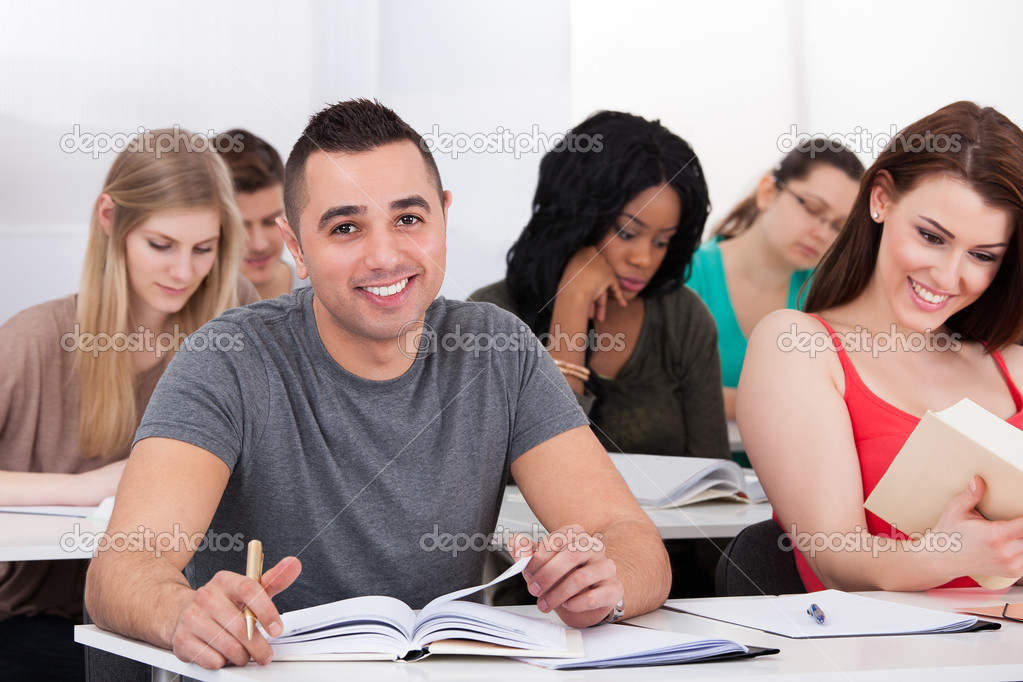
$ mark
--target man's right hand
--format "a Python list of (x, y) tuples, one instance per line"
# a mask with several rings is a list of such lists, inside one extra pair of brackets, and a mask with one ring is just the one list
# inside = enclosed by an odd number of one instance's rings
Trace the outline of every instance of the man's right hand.
[(240, 574), (224, 571), (218, 572), (206, 585), (190, 593), (180, 611), (171, 639), (172, 649), (179, 659), (197, 664), (206, 669), (219, 669), (229, 662), (242, 667), (252, 659), (262, 666), (272, 661), (272, 649), (258, 629), (254, 631), (252, 639), (248, 640), (243, 609), (247, 604), (271, 637), (279, 635), (283, 628), (278, 611), (270, 599), (291, 585), (301, 572), (301, 563), (296, 557), (286, 557), (263, 575), (260, 584)]

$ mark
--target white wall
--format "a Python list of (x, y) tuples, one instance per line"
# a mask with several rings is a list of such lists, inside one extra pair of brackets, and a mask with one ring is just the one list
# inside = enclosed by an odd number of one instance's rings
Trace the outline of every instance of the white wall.
[(449, 217), (447, 275), (441, 294), (461, 300), (483, 285), (504, 277), (504, 254), (528, 219), (541, 152), (517, 153), (503, 141), (503, 130), (532, 145), (534, 126), (542, 136), (563, 132), (572, 125), (569, 102), (569, 7), (566, 1), (533, 0), (510, 3), (482, 3), (463, 1), (424, 2), (400, 0), (380, 4), (379, 97), (424, 136), (455, 135), (467, 145), (501, 140), (497, 153), (434, 153), (444, 184), (454, 195)]
[(708, 3), (671, 3), (655, 0), (632, 0), (633, 11), (624, 13), (618, 0), (582, 0), (572, 5), (572, 119), (579, 120), (599, 109), (618, 109), (661, 120), (663, 124), (689, 142), (699, 158), (707, 178), (713, 210), (711, 222), (752, 189), (761, 174), (778, 162), (777, 137), (797, 116), (799, 82), (793, 76), (801, 52), (792, 2), (727, 1)]
[[(309, 0), (285, 4), (264, 0), (205, 3), (194, 0), (150, 4), (93, 0), (82, 3), (26, 0), (4, 4), (0, 25), (0, 322), (26, 306), (76, 290), (90, 211), (112, 157), (61, 152), (61, 138), (74, 130), (115, 133), (176, 124), (202, 132), (244, 126), (269, 139), (285, 156), (310, 115), (327, 103), (354, 96), (379, 97), (423, 133), (494, 135), (502, 128), (535, 145), (534, 130), (546, 136), (561, 132), (598, 108), (617, 108), (657, 118), (688, 140), (701, 157), (718, 217), (782, 156), (777, 139), (791, 130), (837, 134), (889, 132), (946, 103), (965, 98), (996, 106), (1017, 122), (1023, 122), (1023, 93), (1014, 81), (1023, 53), (1015, 32), (1023, 16), (1023, 5), (1006, 0), (880, 2), (869, 0), (823, 3), (794, 0), (671, 3), (652, 0), (530, 0), (525, 2)], [(528, 216), (540, 153), (437, 154), (442, 177), (455, 196), (449, 224), (448, 276), (441, 293), (457, 299), (504, 274), (504, 254)]]

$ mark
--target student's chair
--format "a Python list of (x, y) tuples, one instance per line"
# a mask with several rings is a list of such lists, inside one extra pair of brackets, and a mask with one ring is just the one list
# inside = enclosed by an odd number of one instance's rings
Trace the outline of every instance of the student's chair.
[(796, 567), (794, 549), (790, 541), (784, 539), (784, 532), (772, 518), (744, 528), (727, 546), (718, 562), (716, 570), (715, 591), (718, 596), (734, 596), (792, 594), (806, 592)]

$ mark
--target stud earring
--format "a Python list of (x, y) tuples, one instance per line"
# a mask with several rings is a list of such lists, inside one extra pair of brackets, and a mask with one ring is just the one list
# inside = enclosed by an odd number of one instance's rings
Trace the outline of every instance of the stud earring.
[(874, 220), (878, 220), (879, 218), (880, 217), (878, 212), (876, 211), (874, 211), (871, 215)]

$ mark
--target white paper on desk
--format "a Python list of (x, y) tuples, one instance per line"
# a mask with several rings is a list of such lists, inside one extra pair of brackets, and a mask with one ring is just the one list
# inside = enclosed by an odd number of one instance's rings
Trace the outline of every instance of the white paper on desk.
[[(807, 594), (740, 598), (694, 599), (671, 605), (672, 609), (792, 638), (812, 638), (915, 634), (962, 631), (973, 627), (978, 620), (973, 617), (900, 604), (836, 590), (827, 590)], [(825, 615), (825, 623), (819, 624), (806, 612), (811, 604), (817, 604)]]
[(109, 521), (115, 498), (111, 496), (103, 500), (99, 506), (44, 505), (8, 506), (0, 507), (0, 512), (74, 517), (95, 519), (102, 521)]
[(560, 669), (616, 667), (678, 663), (716, 657), (728, 654), (745, 654), (749, 652), (745, 646), (729, 640), (707, 638), (683, 633), (663, 631), (625, 625), (607, 624), (580, 630), (586, 655), (581, 658), (561, 659), (514, 657), (518, 660), (547, 668)]

